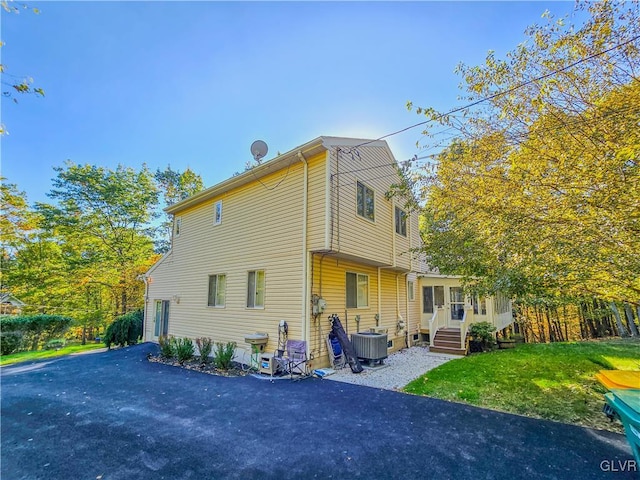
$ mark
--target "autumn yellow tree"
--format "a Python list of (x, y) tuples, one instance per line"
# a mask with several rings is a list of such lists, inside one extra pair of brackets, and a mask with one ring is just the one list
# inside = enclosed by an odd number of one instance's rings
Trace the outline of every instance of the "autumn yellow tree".
[(417, 111), (433, 121), (425, 133), (435, 143), (443, 126), (456, 137), (438, 154), (435, 170), (423, 169), (415, 177), (426, 201), (423, 229), (427, 259), (442, 272), (460, 274), (484, 291), (502, 290), (515, 295), (582, 297), (591, 296), (614, 302), (640, 305), (640, 4), (598, 2), (577, 5), (578, 12), (590, 14), (579, 27), (545, 12), (543, 24), (528, 28), (525, 41), (501, 60), (490, 51), (483, 66), (458, 66), (469, 107), (462, 109), (455, 115), (418, 107)]

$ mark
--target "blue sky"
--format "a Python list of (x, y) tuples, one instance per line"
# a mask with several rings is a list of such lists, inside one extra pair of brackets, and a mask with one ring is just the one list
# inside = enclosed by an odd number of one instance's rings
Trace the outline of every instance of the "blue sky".
[[(500, 57), (523, 41), (526, 26), (539, 22), (545, 8), (560, 17), (574, 9), (570, 2), (172, 2), (28, 2), (42, 13), (2, 14), (2, 61), (9, 74), (33, 77), (35, 85), (45, 89), (45, 98), (19, 97), (19, 104), (2, 99), (2, 122), (10, 133), (2, 138), (2, 175), (26, 192), (30, 202), (46, 201), (55, 168), (68, 160), (114, 168), (119, 163), (139, 169), (144, 162), (153, 170), (170, 166), (181, 171), (188, 167), (200, 174), (208, 187), (242, 170), (251, 157), (249, 146), (257, 138), (269, 144), (268, 159), (322, 135), (377, 138), (423, 120), (404, 106), (409, 99), (414, 105), (446, 110), (459, 106), (459, 77), (452, 72), (458, 63), (481, 64), (490, 49)], [(420, 153), (414, 144), (421, 140), (420, 127), (387, 139), (398, 161)]]

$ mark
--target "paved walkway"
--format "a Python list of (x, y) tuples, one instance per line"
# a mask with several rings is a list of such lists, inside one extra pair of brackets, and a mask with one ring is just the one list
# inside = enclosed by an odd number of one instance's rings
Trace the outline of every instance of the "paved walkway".
[[(147, 361), (146, 354), (157, 351), (156, 345), (146, 344), (90, 355), (70, 357), (28, 365), (2, 368), (0, 477), (4, 479), (86, 479), (90, 480), (171, 479), (331, 479), (481, 479), (635, 479), (635, 472), (619, 471), (633, 457), (623, 435), (505, 414), (397, 392), (313, 378), (301, 381), (264, 382), (249, 376), (233, 378), (213, 376)], [(605, 470), (612, 465), (619, 469), (614, 473)]]
[(330, 380), (339, 381), (352, 384), (392, 390), (400, 390), (410, 382), (424, 373), (460, 356), (456, 356), (429, 352), (428, 348), (417, 346), (395, 352), (385, 359), (382, 365), (371, 368), (366, 367), (360, 374), (354, 374), (348, 366), (325, 378)]

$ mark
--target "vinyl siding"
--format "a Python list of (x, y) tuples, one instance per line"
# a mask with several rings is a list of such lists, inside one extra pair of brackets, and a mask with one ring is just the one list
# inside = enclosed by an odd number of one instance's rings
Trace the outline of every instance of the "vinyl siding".
[[(244, 343), (244, 335), (256, 332), (265, 332), (269, 334), (268, 350), (275, 350), (277, 343), (277, 327), (280, 320), (288, 321), (292, 337), (300, 337), (303, 282), (302, 257), (302, 224), (303, 166), (299, 160), (288, 167), (254, 182), (181, 212), (182, 228), (180, 236), (174, 239), (170, 262), (166, 260), (151, 273), (152, 282), (149, 288), (150, 310), (149, 315), (153, 315), (153, 300), (159, 296), (180, 296), (180, 303), (172, 301), (169, 324), (170, 335), (193, 338), (207, 336), (221, 342), (236, 341), (239, 348), (248, 349), (248, 345)], [(265, 304), (263, 309), (246, 309), (247, 279), (249, 270), (265, 270)], [(225, 273), (227, 282), (225, 308), (207, 307), (208, 275)], [(223, 203), (222, 223), (214, 226), (214, 205), (220, 199)]]
[[(347, 148), (334, 147), (330, 149), (329, 159), (333, 176), (331, 188), (331, 202), (333, 219), (332, 240), (332, 248), (344, 255), (356, 257), (376, 265), (389, 266), (407, 271), (412, 268), (412, 256), (410, 249), (418, 245), (419, 235), (417, 227), (417, 215), (406, 210), (401, 199), (387, 199), (386, 195), (392, 185), (398, 181), (397, 171), (393, 165), (395, 161), (387, 147), (379, 146), (362, 146), (357, 149), (358, 154), (353, 153)], [(357, 211), (357, 185), (358, 181), (374, 191), (374, 221), (360, 216)], [(395, 233), (395, 205), (404, 209), (407, 214), (407, 237)]]
[(307, 159), (308, 165), (308, 229), (307, 233), (308, 249), (311, 251), (320, 251), (325, 249), (326, 211), (326, 190), (327, 178), (326, 161), (327, 155), (325, 151), (323, 153)]
[[(323, 298), (326, 302), (326, 311), (311, 323), (311, 351), (315, 358), (314, 367), (328, 366), (328, 356), (325, 339), (332, 328), (328, 317), (334, 313), (338, 315), (346, 331), (350, 334), (357, 331), (366, 331), (377, 326), (388, 328), (388, 339), (393, 340), (394, 346), (389, 352), (405, 347), (404, 331), (397, 333), (398, 312), (407, 323), (408, 317), (406, 307), (406, 286), (404, 274), (384, 269), (380, 269), (380, 303), (378, 303), (378, 268), (373, 266), (348, 260), (334, 255), (315, 254), (313, 264), (313, 278), (311, 292)], [(363, 308), (346, 308), (346, 276), (347, 272), (369, 275), (369, 299), (368, 306)], [(360, 322), (356, 323), (355, 317), (360, 315)], [(419, 317), (414, 317), (413, 324), (419, 321)], [(375, 318), (380, 313), (379, 321)]]
[[(175, 214), (181, 218), (181, 234), (174, 239), (172, 251), (148, 272), (152, 280), (148, 290), (145, 333), (147, 339), (153, 340), (154, 300), (170, 300), (169, 334), (180, 337), (210, 337), (215, 341), (235, 341), (240, 349), (249, 350), (243, 336), (257, 331), (270, 334), (266, 351), (274, 351), (277, 347), (279, 320), (287, 320), (290, 339), (304, 339), (304, 304), (303, 219), (304, 165), (297, 156), (291, 162), (279, 161), (277, 170), (247, 183), (246, 176), (227, 190), (213, 188), (199, 200), (188, 202)], [(316, 318), (308, 318), (310, 351), (314, 358), (313, 367), (328, 365), (325, 339), (330, 330), (329, 315), (337, 312), (348, 332), (356, 331), (355, 315), (360, 315), (360, 331), (379, 325), (388, 328), (388, 337), (394, 341), (394, 350), (405, 347), (404, 331), (397, 332), (396, 327), (399, 315), (403, 318), (409, 331), (417, 329), (420, 321), (420, 289), (415, 280), (415, 302), (407, 302), (406, 273), (418, 265), (409, 250), (419, 244), (418, 218), (410, 213), (407, 222), (407, 238), (395, 233), (395, 206), (400, 200), (385, 198), (385, 194), (397, 179), (393, 157), (386, 146), (358, 146), (359, 156), (345, 153), (348, 146), (339, 151), (334, 139), (329, 139), (323, 152), (318, 146), (306, 158), (308, 168), (306, 257), (309, 262), (309, 293), (320, 295), (328, 302), (325, 312)], [(346, 309), (346, 271), (369, 275), (369, 300), (367, 308)], [(260, 309), (246, 309), (247, 277), (250, 270), (265, 270), (265, 306)], [(360, 181), (375, 191), (375, 222), (357, 216), (356, 203), (356, 181)], [(226, 274), (225, 307), (207, 307), (208, 277), (215, 274)], [(222, 200), (222, 224), (214, 225), (215, 203)]]

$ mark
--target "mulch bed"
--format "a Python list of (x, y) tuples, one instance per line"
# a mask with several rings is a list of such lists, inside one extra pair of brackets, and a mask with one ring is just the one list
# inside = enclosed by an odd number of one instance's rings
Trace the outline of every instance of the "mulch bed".
[(234, 366), (227, 370), (223, 370), (216, 368), (212, 362), (204, 364), (196, 359), (180, 364), (176, 359), (150, 355), (147, 357), (149, 362), (159, 363), (180, 368), (197, 371), (213, 375), (229, 377), (233, 377), (244, 376), (251, 373), (243, 370), (240, 365), (234, 362)]

